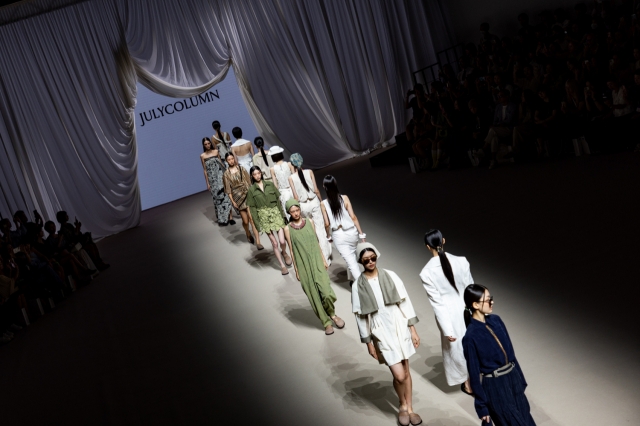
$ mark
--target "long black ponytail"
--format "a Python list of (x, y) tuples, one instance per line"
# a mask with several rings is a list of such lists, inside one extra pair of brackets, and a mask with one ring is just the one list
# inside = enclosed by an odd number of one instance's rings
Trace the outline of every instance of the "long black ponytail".
[(267, 157), (267, 156), (263, 148), (264, 146), (264, 142), (262, 137), (256, 137), (254, 140), (254, 144), (259, 150), (266, 166), (269, 167), (269, 163)]
[(327, 196), (327, 200), (331, 211), (335, 219), (339, 221), (342, 216), (342, 209), (343, 201), (338, 188), (337, 184), (337, 180), (331, 175), (326, 175), (323, 180), (323, 186), (325, 190)]
[(455, 283), (455, 280), (451, 265), (444, 251), (443, 246), (443, 237), (440, 231), (436, 229), (432, 229), (427, 232), (424, 237), (424, 241), (426, 245), (433, 249), (437, 250), (439, 256), (442, 269), (445, 276), (457, 293), (459, 293)]
[(469, 284), (465, 289), (463, 298), (465, 303), (464, 318), (466, 326), (467, 328), (470, 324), (472, 315), (475, 310), (472, 303), (477, 303), (481, 302), (487, 289), (486, 287), (478, 284)]

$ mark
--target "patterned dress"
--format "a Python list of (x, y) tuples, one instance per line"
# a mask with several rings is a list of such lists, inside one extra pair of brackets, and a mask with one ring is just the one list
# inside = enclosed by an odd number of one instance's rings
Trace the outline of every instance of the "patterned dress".
[(231, 202), (224, 191), (223, 176), (225, 172), (225, 167), (221, 160), (216, 156), (207, 158), (204, 160), (208, 181), (216, 210), (217, 219), (218, 223), (226, 223), (229, 219), (231, 208)]
[(229, 170), (225, 171), (223, 177), (225, 192), (231, 195), (239, 210), (244, 210), (248, 208), (246, 204), (247, 194), (248, 190), (251, 185), (249, 174), (244, 168), (238, 167), (239, 172), (233, 173)]

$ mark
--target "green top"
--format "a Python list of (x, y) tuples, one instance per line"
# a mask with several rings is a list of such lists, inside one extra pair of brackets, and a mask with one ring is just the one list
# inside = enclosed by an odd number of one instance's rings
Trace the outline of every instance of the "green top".
[(307, 283), (320, 282), (329, 284), (329, 278), (326, 270), (324, 266), (324, 259), (318, 241), (317, 236), (309, 220), (305, 220), (305, 225), (299, 230), (290, 225), (288, 226), (292, 245), (291, 249), (293, 257), (300, 279), (303, 284)]
[(264, 192), (255, 182), (249, 189), (247, 195), (247, 200), (246, 204), (248, 205), (256, 227), (259, 227), (257, 210), (264, 207), (278, 207), (279, 211), (283, 218), (285, 217), (279, 198), (280, 198), (280, 193), (274, 184), (269, 181), (263, 180), (264, 188)]

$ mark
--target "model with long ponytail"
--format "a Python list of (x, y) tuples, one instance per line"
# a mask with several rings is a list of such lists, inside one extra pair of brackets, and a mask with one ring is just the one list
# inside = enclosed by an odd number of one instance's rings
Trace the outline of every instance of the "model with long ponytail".
[(452, 255), (444, 251), (445, 240), (440, 231), (435, 228), (427, 232), (424, 237), (425, 245), (432, 257), (422, 270), (420, 276), (434, 311), (438, 327), (440, 331), (445, 373), (447, 382), (451, 386), (460, 385), (463, 392), (470, 394), (471, 390), (469, 385), (466, 364), (461, 343), (461, 339), (466, 329), (462, 313), (464, 306), (463, 294), (466, 287), (474, 282), (470, 272), (470, 265), (466, 258)]
[(347, 196), (340, 193), (335, 177), (328, 175), (323, 178), (323, 185), (327, 198), (321, 202), (321, 208), (324, 220), (324, 226), (326, 233), (326, 237), (329, 241), (333, 240), (336, 248), (345, 261), (348, 267), (347, 274), (349, 281), (353, 282), (357, 280), (361, 273), (360, 269), (356, 260), (356, 247), (359, 241), (365, 242), (366, 235), (363, 232), (350, 200)]
[(464, 317), (468, 325), (462, 341), (463, 351), (465, 356), (478, 417), (483, 420), (483, 424), (495, 424), (495, 426), (535, 426), (535, 422), (530, 413), (530, 406), (524, 393), (527, 384), (519, 363), (515, 355), (514, 349), (505, 325), (501, 318), (493, 313), (494, 300), (487, 288), (478, 284), (472, 284), (466, 287), (463, 296), (465, 303)]
[(274, 163), (271, 159), (269, 150), (265, 151), (264, 146), (264, 141), (262, 137), (259, 136), (254, 139), (254, 144), (258, 151), (253, 157), (253, 164), (261, 169), (263, 175), (263, 179), (270, 181), (272, 180), (271, 175), (271, 171), (270, 169)]

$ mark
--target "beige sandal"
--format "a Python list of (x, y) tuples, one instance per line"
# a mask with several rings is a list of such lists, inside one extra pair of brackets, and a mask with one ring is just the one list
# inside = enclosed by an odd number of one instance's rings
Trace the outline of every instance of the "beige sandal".
[(282, 267), (281, 270), (282, 275), (287, 275), (289, 274), (289, 270), (285, 267)]
[(409, 416), (411, 425), (416, 426), (421, 424), (422, 422), (422, 420), (420, 416), (416, 413), (409, 413)]
[(334, 334), (334, 330), (332, 326), (330, 325), (329, 325), (325, 327), (325, 335), (330, 335)]
[(338, 329), (343, 329), (345, 326), (345, 322), (341, 318), (336, 315), (332, 319), (334, 323)]

